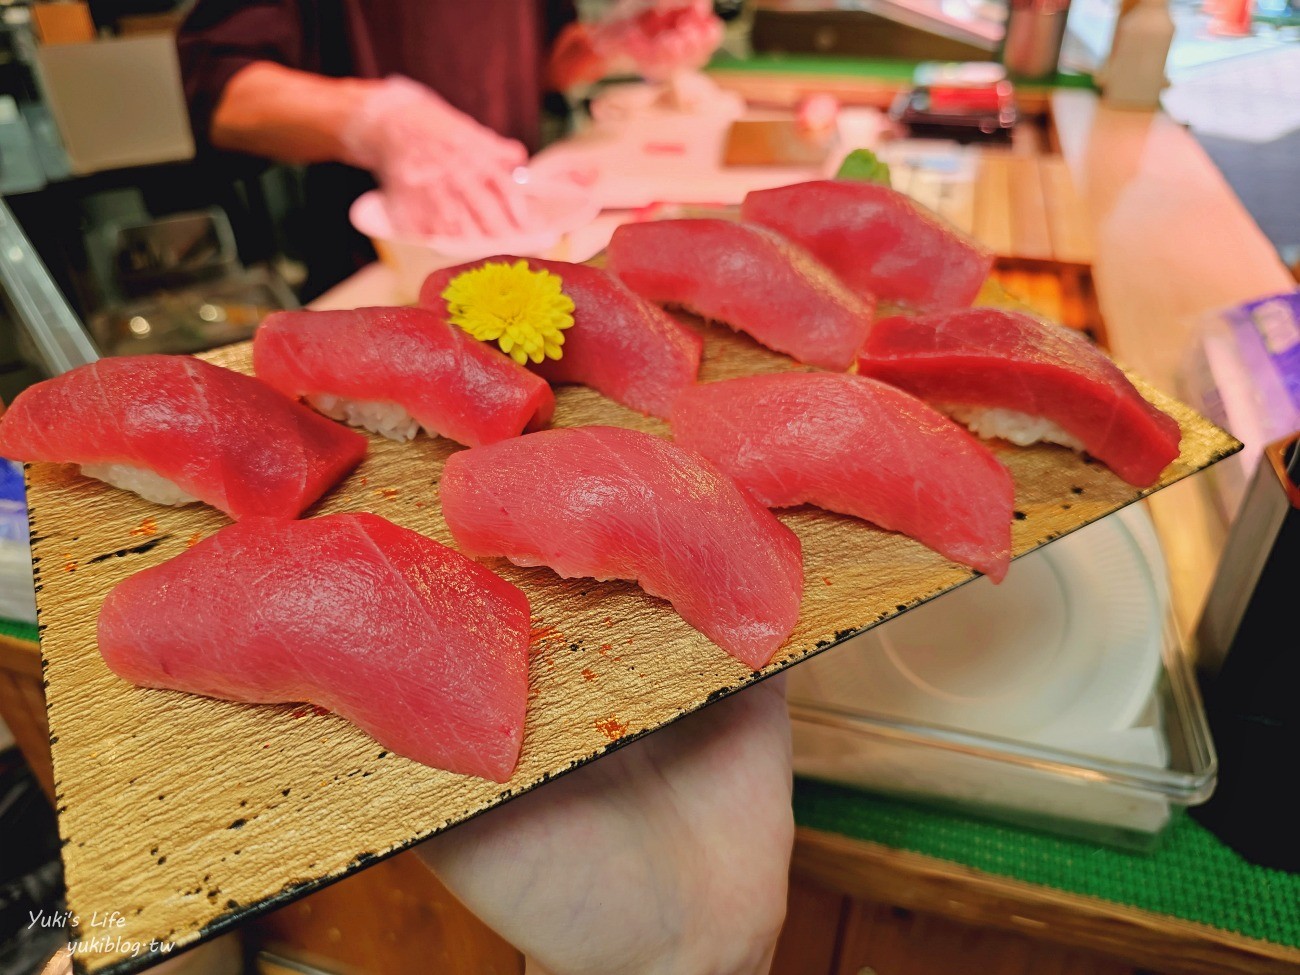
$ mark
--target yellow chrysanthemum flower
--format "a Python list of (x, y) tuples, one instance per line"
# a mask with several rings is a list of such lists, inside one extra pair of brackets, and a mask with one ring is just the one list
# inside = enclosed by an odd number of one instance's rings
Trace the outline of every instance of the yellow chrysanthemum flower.
[(450, 321), (478, 340), (498, 343), (501, 349), (522, 365), (529, 360), (537, 364), (545, 358), (561, 359), (564, 339), (563, 331), (574, 324), (572, 299), (563, 293), (561, 277), (544, 270), (532, 271), (524, 259), (513, 263), (489, 262), (455, 276), (440, 296), (447, 302)]

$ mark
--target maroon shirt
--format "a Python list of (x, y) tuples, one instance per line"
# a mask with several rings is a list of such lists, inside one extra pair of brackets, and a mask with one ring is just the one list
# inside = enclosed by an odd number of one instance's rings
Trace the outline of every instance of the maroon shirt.
[(181, 67), (196, 137), (205, 143), (214, 110), (230, 77), (252, 61), (265, 60), (329, 76), (376, 78), (401, 73), (432, 88), (453, 105), (502, 134), (537, 148), (546, 47), (573, 14), (572, 0), (199, 0), (180, 29), (178, 40)]
[[(230, 154), (212, 153), (209, 138), (211, 118), (229, 79), (250, 62), (265, 60), (332, 77), (379, 77), (398, 73), (428, 85), (455, 106), (501, 134), (521, 140), (531, 150), (537, 150), (546, 49), (562, 27), (575, 16), (572, 0), (198, 0), (178, 33), (178, 51), (195, 138), (206, 161), (234, 174), (246, 170)], [(349, 203), (374, 184), (369, 175), (341, 164), (325, 163), (308, 167), (304, 179), (305, 202), (296, 221), (296, 243), (306, 261), (310, 276), (299, 297), (307, 301), (375, 257), (368, 241), (352, 229), (347, 214)]]

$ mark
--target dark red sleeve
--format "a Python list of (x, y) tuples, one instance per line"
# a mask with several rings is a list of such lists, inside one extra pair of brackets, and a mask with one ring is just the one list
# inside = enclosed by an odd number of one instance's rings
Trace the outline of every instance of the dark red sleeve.
[(563, 28), (578, 18), (574, 0), (545, 0), (544, 7), (545, 42), (548, 47), (554, 42)]
[(268, 60), (296, 68), (313, 69), (313, 58), (305, 46), (303, 12), (297, 0), (198, 0), (180, 28), (177, 37), (179, 61), (195, 139), (202, 148), (210, 148), (209, 138), (211, 118), (230, 78), (242, 68), (255, 61)]

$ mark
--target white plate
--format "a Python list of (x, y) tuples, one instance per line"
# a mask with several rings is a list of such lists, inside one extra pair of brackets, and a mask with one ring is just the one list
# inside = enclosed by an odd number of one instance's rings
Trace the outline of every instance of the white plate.
[(1150, 698), (1160, 667), (1160, 649), (1166, 602), (1140, 538), (1147, 534), (1150, 519), (1140, 510), (1107, 518), (1014, 562), (1000, 587), (982, 577), (791, 671), (791, 696), (858, 712), (932, 724), (975, 733), (1064, 745), (1130, 727), (1140, 718)]

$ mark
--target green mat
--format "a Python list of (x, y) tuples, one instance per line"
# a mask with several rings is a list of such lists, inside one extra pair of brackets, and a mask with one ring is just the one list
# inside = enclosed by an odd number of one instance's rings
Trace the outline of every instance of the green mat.
[(1177, 817), (1155, 853), (1132, 853), (950, 814), (813, 781), (797, 779), (794, 800), (795, 819), (799, 825), (958, 863), (987, 873), (1096, 898), (1286, 946), (1300, 948), (1300, 875), (1249, 865), (1188, 816)]
[(33, 642), (38, 640), (37, 627), (33, 624), (0, 618), (0, 635)]
[(1300, 26), (1300, 13), (1287, 11), (1282, 13), (1272, 14), (1255, 12), (1251, 18), (1254, 23), (1264, 24), (1277, 28)]
[[(910, 82), (918, 62), (910, 60), (807, 55), (757, 55), (742, 59), (726, 55), (718, 55), (709, 64), (710, 69), (732, 71), (851, 76), (903, 83)], [(1017, 86), (1028, 88), (1060, 87), (1094, 89), (1095, 85), (1090, 74), (1059, 73), (1052, 78), (1040, 81), (1016, 81)]]

